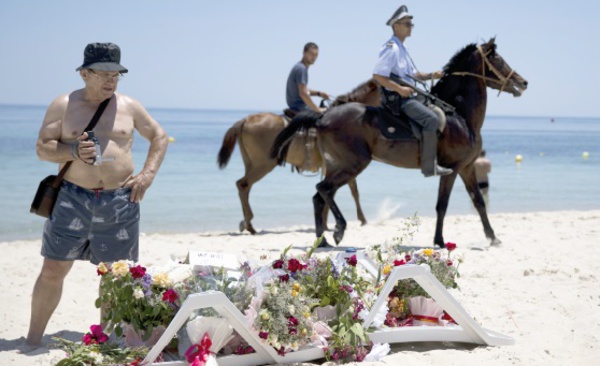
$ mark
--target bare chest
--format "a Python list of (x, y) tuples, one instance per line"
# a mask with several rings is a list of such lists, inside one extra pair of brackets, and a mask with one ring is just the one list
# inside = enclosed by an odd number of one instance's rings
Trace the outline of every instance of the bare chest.
[[(134, 129), (134, 121), (132, 115), (124, 108), (120, 108), (112, 103), (110, 103), (93, 129), (97, 138), (99, 139), (101, 143), (111, 141), (120, 144), (131, 140)], [(74, 103), (69, 106), (65, 112), (62, 127), (62, 141), (72, 141), (82, 134), (92, 118), (97, 109), (91, 108), (87, 105), (78, 103)]]

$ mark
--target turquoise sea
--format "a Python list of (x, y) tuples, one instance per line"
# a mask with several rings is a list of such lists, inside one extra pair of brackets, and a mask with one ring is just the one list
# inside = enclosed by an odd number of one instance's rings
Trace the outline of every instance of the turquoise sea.
[[(503, 117), (488, 116), (483, 128), (484, 146), (492, 163), (489, 213), (600, 209), (600, 118)], [(146, 233), (198, 232), (212, 230), (236, 231), (243, 217), (235, 183), (243, 174), (243, 165), (237, 147), (226, 170), (218, 170), (216, 158), (225, 132), (234, 122), (255, 111), (148, 109), (175, 140), (169, 147), (166, 158), (156, 179), (142, 203), (141, 230)], [(35, 146), (39, 128), (45, 112), (45, 107), (0, 105), (0, 241), (40, 238), (44, 220), (29, 213), (29, 207), (39, 181), (47, 175), (56, 173), (58, 166), (37, 160)], [(401, 169), (374, 162), (358, 178), (361, 201), (368, 220), (372, 222), (392, 217), (408, 217), (416, 212), (422, 216), (435, 216), (438, 178), (424, 179), (418, 170)], [(301, 176), (287, 167), (276, 169), (253, 187), (250, 200), (255, 216), (253, 223), (257, 230), (300, 224), (313, 225), (312, 196), (320, 176)], [(474, 213), (462, 182), (458, 179), (449, 204), (448, 215)], [(336, 197), (347, 220), (356, 220), (355, 208), (348, 189), (342, 188)], [(149, 146), (144, 139), (136, 135), (133, 154), (138, 172), (143, 164)], [(521, 164), (514, 161), (518, 154), (523, 158)]]

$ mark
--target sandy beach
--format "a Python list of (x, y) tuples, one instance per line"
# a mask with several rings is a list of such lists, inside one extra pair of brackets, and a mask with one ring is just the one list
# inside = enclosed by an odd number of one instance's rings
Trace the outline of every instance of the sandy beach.
[[(392, 345), (392, 351), (381, 361), (362, 365), (416, 364), (461, 365), (589, 365), (600, 356), (600, 290), (598, 264), (600, 256), (600, 210), (502, 214), (492, 214), (489, 219), (503, 245), (490, 248), (477, 215), (448, 216), (445, 223), (445, 240), (457, 243), (465, 258), (460, 268), (458, 300), (477, 321), (485, 327), (514, 337), (517, 345), (501, 347), (485, 347), (461, 344), (419, 343)], [(3, 254), (0, 258), (0, 266), (3, 276), (0, 327), (0, 365), (54, 365), (63, 354), (61, 350), (42, 348), (28, 354), (19, 354), (19, 346), (28, 328), (31, 292), (42, 262), (39, 252), (40, 240), (0, 243)], [(305, 250), (315, 239), (312, 225), (264, 230), (253, 236), (234, 231), (168, 235), (153, 234), (141, 236), (140, 262), (146, 266), (165, 264), (171, 256), (183, 258), (190, 249), (234, 253), (241, 257), (274, 259), (285, 246), (292, 244), (295, 250)], [(94, 305), (99, 281), (94, 266), (85, 262), (77, 262), (66, 280), (62, 299), (48, 327), (44, 342), (54, 335), (77, 341), (100, 316)], [(358, 222), (350, 222), (341, 246), (363, 248), (368, 245), (381, 243), (399, 236), (402, 218), (360, 226)], [(435, 222), (433, 218), (422, 218), (420, 229), (415, 238), (415, 243), (425, 247), (432, 243)], [(328, 231), (328, 241), (333, 242)]]

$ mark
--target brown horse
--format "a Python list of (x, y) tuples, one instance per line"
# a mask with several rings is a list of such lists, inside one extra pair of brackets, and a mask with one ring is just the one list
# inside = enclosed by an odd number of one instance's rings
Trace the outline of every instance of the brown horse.
[[(236, 182), (243, 210), (244, 220), (240, 222), (240, 231), (247, 230), (253, 234), (257, 233), (251, 222), (253, 215), (249, 202), (249, 196), (252, 185), (261, 179), (277, 166), (277, 159), (269, 157), (270, 149), (278, 133), (282, 131), (288, 122), (281, 116), (271, 113), (259, 113), (250, 115), (235, 123), (225, 134), (222, 145), (218, 155), (218, 164), (221, 169), (225, 168), (231, 156), (237, 139), (245, 168), (245, 175)], [(321, 169), (323, 162), (315, 143), (315, 137), (305, 134), (292, 140), (290, 150), (286, 161), (296, 167), (297, 171), (308, 171), (315, 172)], [(370, 79), (356, 88), (351, 92), (338, 97), (331, 105), (334, 106), (349, 102), (356, 102), (374, 106), (380, 105), (378, 86)], [(356, 203), (358, 219), (365, 225), (366, 221), (360, 205), (356, 180), (352, 179), (347, 182)], [(326, 221), (327, 214), (325, 209), (324, 213)]]
[[(520, 96), (527, 86), (527, 82), (511, 68), (496, 51), (495, 38), (480, 46), (472, 44), (457, 52), (444, 68), (444, 77), (432, 88), (432, 94), (456, 107), (456, 113), (447, 116), (447, 124), (438, 143), (438, 160), (441, 166), (452, 168), (454, 173), (441, 177), (436, 208), (437, 222), (434, 243), (445, 248), (442, 232), (444, 219), (451, 191), (458, 174), (461, 178), (481, 218), (486, 236), (493, 245), (500, 244), (488, 220), (485, 204), (477, 184), (473, 163), (479, 154), (482, 144), (481, 130), (485, 117), (488, 87)], [(349, 103), (332, 108), (322, 115), (315, 113), (300, 114), (278, 136), (272, 149), (272, 156), (282, 159), (292, 135), (312, 127), (317, 127), (317, 143), (325, 162), (325, 178), (316, 186), (317, 192), (313, 198), (317, 238), (323, 234), (322, 212), (325, 205), (329, 206), (336, 220), (336, 227), (333, 234), (336, 244), (342, 240), (346, 226), (346, 222), (334, 200), (335, 192), (363, 171), (373, 159), (395, 166), (414, 169), (419, 168), (420, 152), (418, 140), (394, 141), (384, 138), (380, 132), (378, 114), (374, 109), (355, 103)]]

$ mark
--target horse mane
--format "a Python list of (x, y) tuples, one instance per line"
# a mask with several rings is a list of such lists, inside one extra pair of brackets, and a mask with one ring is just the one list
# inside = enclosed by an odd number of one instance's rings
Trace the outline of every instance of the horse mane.
[(350, 92), (339, 96), (333, 101), (332, 106), (336, 106), (341, 104), (363, 100), (368, 94), (372, 92), (378, 88), (378, 86), (372, 78), (360, 84)]
[(449, 75), (454, 72), (460, 71), (464, 71), (465, 65), (469, 62), (471, 57), (477, 48), (477, 44), (473, 43), (466, 46), (462, 49), (457, 52), (444, 67), (443, 70), (444, 74)]

